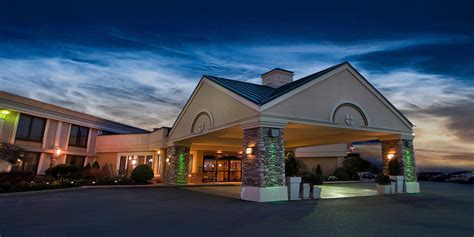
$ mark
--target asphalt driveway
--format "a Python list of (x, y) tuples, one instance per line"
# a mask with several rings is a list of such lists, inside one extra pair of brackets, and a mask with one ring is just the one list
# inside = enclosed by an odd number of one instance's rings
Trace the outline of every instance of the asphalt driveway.
[(8, 197), (0, 198), (0, 233), (2, 237), (17, 236), (205, 236), (395, 236), (474, 236), (474, 185), (422, 182), (423, 194), (383, 196), (373, 196), (352, 198), (268, 203), (253, 203), (222, 196), (218, 196), (182, 188), (165, 187), (149, 188), (84, 190), (28, 196)]

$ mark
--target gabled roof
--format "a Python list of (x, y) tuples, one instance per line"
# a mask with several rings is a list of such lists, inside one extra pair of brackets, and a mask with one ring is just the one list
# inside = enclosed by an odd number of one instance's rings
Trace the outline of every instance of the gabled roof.
[(260, 106), (274, 99), (311, 81), (333, 70), (346, 63), (347, 62), (343, 62), (310, 75), (294, 81), (284, 85), (277, 88), (273, 88), (268, 86), (255, 84), (241, 81), (206, 75), (203, 76), (214, 82), (236, 94)]
[(345, 61), (315, 73), (281, 86), (277, 88), (273, 88), (268, 86), (255, 84), (241, 81), (205, 75), (203, 76), (236, 94), (254, 103), (259, 106), (263, 105), (293, 90), (326, 74), (336, 69), (345, 64), (352, 68), (361, 78), (395, 110), (397, 114), (401, 116), (410, 126), (414, 126), (406, 117), (371, 84), (349, 63)]

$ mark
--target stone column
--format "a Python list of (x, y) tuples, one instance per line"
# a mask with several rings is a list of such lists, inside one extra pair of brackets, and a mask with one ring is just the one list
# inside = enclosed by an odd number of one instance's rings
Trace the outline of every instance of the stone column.
[(415, 157), (413, 143), (413, 139), (405, 139), (401, 139), (381, 141), (383, 162), (383, 170), (384, 174), (388, 174), (388, 170), (389, 156), (392, 156), (392, 159), (398, 159), (402, 167), (402, 172), (404, 176), (405, 184), (405, 191), (408, 193), (416, 193), (420, 192), (419, 185), (417, 182), (416, 169)]
[(171, 146), (167, 148), (166, 157), (167, 157), (166, 162), (164, 182), (166, 184), (188, 184), (188, 171), (190, 152), (190, 148), (187, 146), (178, 146), (174, 145), (176, 146)]
[(285, 185), (284, 140), (284, 128), (260, 127), (251, 128), (244, 129), (243, 153), (242, 168), (242, 186), (241, 198), (245, 200), (255, 201), (259, 202), (288, 200), (288, 196), (287, 189)]
[(413, 144), (413, 140), (405, 139), (398, 139), (396, 140), (391, 140), (381, 141), (383, 162), (383, 172), (388, 175), (388, 171), (389, 155), (393, 156), (392, 160), (393, 159), (398, 159), (402, 167), (402, 171), (405, 177), (405, 180), (409, 182), (416, 182), (416, 170), (414, 152)]

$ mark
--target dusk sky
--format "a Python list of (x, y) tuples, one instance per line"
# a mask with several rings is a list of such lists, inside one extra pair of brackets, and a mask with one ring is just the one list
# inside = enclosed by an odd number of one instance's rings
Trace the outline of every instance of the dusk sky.
[(474, 1), (372, 1), (351, 1), (327, 4), (334, 1), (218, 1), (214, 2), (146, 1), (73, 1), (36, 1), (0, 0), (0, 89), (9, 92), (150, 130), (156, 127), (171, 126), (202, 75), (208, 74), (257, 83), (261, 74), (276, 67), (292, 70), (298, 78), (347, 60), (415, 124), (415, 145), (418, 168), (439, 167), (450, 169), (474, 169)]

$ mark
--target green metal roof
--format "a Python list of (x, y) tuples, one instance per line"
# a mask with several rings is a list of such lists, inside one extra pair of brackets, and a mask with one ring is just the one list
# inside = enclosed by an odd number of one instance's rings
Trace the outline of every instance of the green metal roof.
[(281, 86), (277, 88), (273, 88), (268, 86), (255, 84), (241, 81), (206, 75), (203, 76), (214, 82), (229, 90), (258, 105), (262, 105), (307, 83), (329, 72), (346, 63), (347, 62), (343, 62), (310, 75), (302, 78)]

